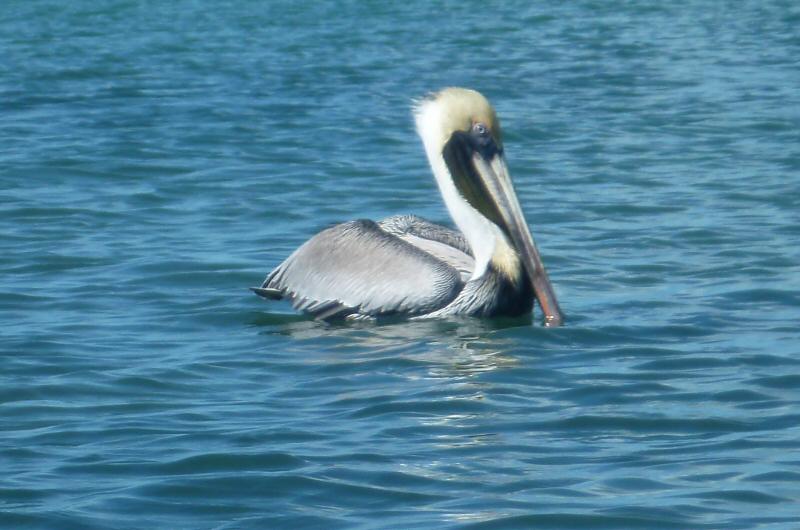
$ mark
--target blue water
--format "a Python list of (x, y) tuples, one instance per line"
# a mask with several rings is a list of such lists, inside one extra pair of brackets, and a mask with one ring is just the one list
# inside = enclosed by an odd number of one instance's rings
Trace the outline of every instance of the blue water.
[[(258, 2), (7, 1), (0, 11), (0, 528), (398, 528), (489, 529), (504, 528), (800, 528), (800, 3), (772, 1), (718, 2), (522, 2)], [(297, 316), (284, 304), (268, 304), (246, 291), (304, 240), (335, 221), (410, 213), (449, 223), (411, 122), (411, 99), (450, 84), (477, 88), (494, 102), (502, 119), (509, 167), (569, 323), (561, 329), (541, 329), (536, 321), (441, 321), (332, 327)]]

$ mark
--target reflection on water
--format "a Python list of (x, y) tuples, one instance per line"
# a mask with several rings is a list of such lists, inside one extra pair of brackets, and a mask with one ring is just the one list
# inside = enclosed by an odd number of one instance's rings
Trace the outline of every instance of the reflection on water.
[(263, 333), (269, 335), (278, 334), (293, 339), (295, 347), (311, 352), (316, 346), (328, 353), (332, 351), (342, 357), (333, 360), (346, 361), (348, 354), (359, 358), (390, 355), (405, 357), (429, 366), (428, 375), (433, 378), (463, 377), (516, 364), (514, 357), (505, 353), (505, 345), (512, 346), (515, 341), (498, 335), (499, 331), (532, 325), (532, 317), (496, 319), (491, 320), (467, 318), (417, 320), (399, 320), (388, 323), (359, 322), (331, 323), (316, 321), (300, 315), (272, 314), (263, 313), (254, 319), (253, 324), (266, 328)]
[[(493, 429), (484, 427), (474, 433), (475, 425), (490, 425), (495, 414), (488, 406), (487, 395), (503, 393), (485, 375), (491, 372), (509, 370), (519, 366), (519, 359), (512, 353), (519, 340), (513, 333), (531, 331), (532, 318), (485, 320), (468, 318), (401, 321), (383, 324), (367, 323), (327, 324), (302, 317), (264, 314), (257, 319), (265, 334), (286, 337), (299, 373), (313, 366), (315, 380), (309, 384), (316, 392), (325, 393), (328, 381), (320, 374), (361, 374), (366, 379), (355, 389), (341, 389), (341, 381), (337, 381), (337, 397), (326, 404), (337, 407), (360, 405), (354, 416), (361, 418), (380, 418), (380, 436), (402, 437), (410, 435), (425, 438), (433, 449), (442, 452), (464, 450), (497, 443), (499, 435)], [(422, 477), (449, 481), (457, 479), (459, 471), (434, 461), (405, 470)], [(393, 383), (387, 387), (384, 382), (389, 376)]]

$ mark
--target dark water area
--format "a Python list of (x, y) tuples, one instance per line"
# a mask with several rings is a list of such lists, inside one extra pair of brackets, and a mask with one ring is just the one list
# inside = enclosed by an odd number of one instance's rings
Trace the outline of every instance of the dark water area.
[[(800, 528), (800, 8), (796, 2), (578, 2), (557, 6), (544, 2), (402, 2), (59, 2), (10, 0), (0, 10), (0, 528), (404, 528), (491, 529), (516, 528)], [(338, 221), (411, 213), (449, 224), (410, 114), (413, 99), (450, 84), (478, 89), (492, 99), (502, 120), (511, 174), (569, 323), (561, 329), (543, 329), (537, 319), (401, 322), (384, 325), (325, 325), (297, 315), (285, 304), (268, 304), (246, 291), (313, 233)]]

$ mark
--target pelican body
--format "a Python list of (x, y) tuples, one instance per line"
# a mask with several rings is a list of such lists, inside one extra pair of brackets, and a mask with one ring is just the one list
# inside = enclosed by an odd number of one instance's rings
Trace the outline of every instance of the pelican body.
[(320, 319), (371, 319), (397, 315), (415, 318), (440, 317), (455, 315), (483, 317), (524, 315), (532, 311), (535, 297), (541, 304), (545, 326), (558, 326), (564, 320), (550, 282), (526, 222), (509, 175), (503, 149), (499, 122), (490, 103), (477, 91), (449, 87), (422, 100), (414, 109), (416, 126), (446, 206), (459, 231), (411, 215), (390, 217), (378, 222), (358, 220), (335, 225), (312, 237), (269, 274), (261, 287), (252, 290), (266, 299), (290, 299), (295, 308)]

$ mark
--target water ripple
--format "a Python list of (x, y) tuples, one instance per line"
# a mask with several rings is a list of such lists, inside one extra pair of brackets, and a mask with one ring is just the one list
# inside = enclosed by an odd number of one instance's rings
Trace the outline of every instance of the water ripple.
[[(423, 3), (247, 3), (76, 2), (8, 2), (0, 14), (0, 97), (4, 103), (0, 128), (0, 383), (0, 461), (5, 472), (0, 494), (0, 526), (11, 528), (794, 528), (799, 517), (798, 312), (800, 305), (798, 98), (799, 8), (782, 1), (744, 2), (729, 10), (704, 4), (508, 2), (488, 8), (471, 1), (445, 2), (436, 13)], [(448, 84), (473, 86), (496, 102), (515, 185), (568, 318), (567, 327), (545, 331), (535, 318), (333, 325), (309, 321), (284, 304), (267, 305), (246, 291), (311, 234), (344, 219), (414, 213), (438, 222), (449, 222), (412, 125), (411, 99)]]

